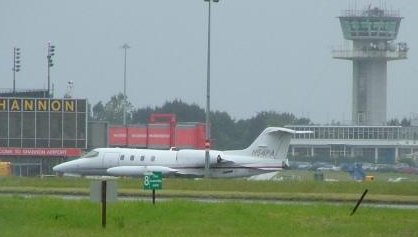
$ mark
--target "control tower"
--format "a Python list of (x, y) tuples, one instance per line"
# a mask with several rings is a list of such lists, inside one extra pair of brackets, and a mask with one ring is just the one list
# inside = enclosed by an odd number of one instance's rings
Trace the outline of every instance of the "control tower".
[(406, 43), (393, 43), (397, 37), (402, 18), (397, 11), (369, 7), (367, 10), (346, 10), (339, 18), (345, 40), (352, 40), (352, 49), (333, 50), (333, 58), (353, 61), (353, 89), (352, 112), (352, 122), (357, 125), (382, 125), (386, 124), (387, 114), (386, 110), (387, 104), (387, 62), (393, 60), (399, 60), (407, 58), (408, 47)]

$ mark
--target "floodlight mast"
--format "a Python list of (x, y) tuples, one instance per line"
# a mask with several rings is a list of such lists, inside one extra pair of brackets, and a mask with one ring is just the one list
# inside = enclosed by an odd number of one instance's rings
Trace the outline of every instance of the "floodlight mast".
[(47, 61), (48, 69), (47, 73), (48, 85), (48, 93), (47, 97), (50, 98), (51, 98), (50, 87), (50, 68), (54, 65), (52, 60), (54, 55), (55, 55), (55, 45), (54, 45), (50, 42), (48, 42), (47, 57)]
[(13, 69), (12, 67), (13, 75), (13, 95), (15, 95), (16, 91), (16, 81), (15, 83), (16, 76), (16, 72), (19, 72), (21, 67), (20, 63), (21, 63), (20, 57), (21, 51), (20, 53), (20, 48), (16, 47), (14, 47), (13, 52), (14, 53), (13, 60)]
[(208, 2), (208, 35), (207, 33), (208, 38), (207, 43), (208, 41), (207, 52), (207, 76), (206, 99), (206, 131), (205, 154), (205, 177), (210, 177), (210, 157), (211, 137), (210, 114), (210, 81), (211, 77), (210, 71), (211, 67), (211, 10), (212, 2), (219, 2), (219, 0), (205, 0), (203, 1)]

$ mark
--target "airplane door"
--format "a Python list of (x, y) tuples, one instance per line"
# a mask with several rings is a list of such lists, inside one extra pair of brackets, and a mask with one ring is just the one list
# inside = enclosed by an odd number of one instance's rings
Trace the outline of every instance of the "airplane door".
[(119, 161), (120, 153), (116, 152), (108, 152), (104, 153), (104, 154), (102, 158), (103, 160), (103, 167), (107, 168), (114, 167), (119, 165)]

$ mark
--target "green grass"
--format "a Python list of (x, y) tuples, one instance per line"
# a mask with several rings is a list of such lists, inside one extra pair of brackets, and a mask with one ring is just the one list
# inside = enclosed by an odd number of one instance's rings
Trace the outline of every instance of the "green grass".
[[(26, 193), (77, 193), (88, 194), (90, 180), (77, 178), (24, 178), (14, 177), (0, 178), (0, 193), (17, 193), (12, 196), (0, 196), (0, 236), (10, 237), (19, 236), (72, 236), (101, 236), (216, 236), (322, 236), (418, 236), (416, 225), (418, 217), (418, 210), (409, 210), (386, 208), (373, 208), (362, 205), (354, 216), (349, 216), (352, 208), (364, 189), (370, 189), (365, 201), (418, 203), (418, 176), (408, 176), (409, 182), (391, 183), (385, 181), (389, 178), (403, 176), (398, 174), (375, 174), (376, 182), (359, 182), (350, 181), (343, 172), (326, 172), (326, 178), (342, 177), (340, 182), (320, 182), (312, 180), (313, 172), (287, 171), (280, 175), (291, 176), (300, 176), (299, 181), (292, 180), (282, 181), (249, 181), (240, 179), (214, 180), (200, 180), (169, 178), (164, 180), (164, 190), (157, 192), (157, 196), (184, 196), (209, 197), (283, 199), (288, 200), (316, 200), (323, 201), (331, 199), (350, 201), (343, 204), (328, 205), (321, 202), (314, 204), (274, 204), (244, 203), (231, 201), (218, 203), (204, 203), (181, 200), (159, 202), (154, 206), (148, 201), (119, 202), (114, 204), (108, 204), (108, 226), (104, 231), (101, 227), (100, 205), (86, 200), (66, 200), (45, 197), (25, 198), (19, 194)], [(149, 196), (151, 192), (142, 190), (142, 180), (134, 179), (117, 179), (119, 192), (126, 195)]]
[(0, 200), (0, 235), (10, 237), (30, 236), (34, 237), (55, 236), (81, 237), (134, 236), (307, 236), (311, 237), (344, 236), (418, 236), (418, 230), (415, 223), (418, 218), (418, 211), (383, 208), (360, 207), (357, 213), (353, 216), (349, 216), (352, 206), (346, 205), (329, 205), (323, 204), (307, 205), (285, 204), (250, 204), (230, 202), (220, 203), (204, 203), (178, 200), (163, 202), (159, 202), (154, 206), (149, 202), (120, 202), (108, 205), (108, 224), (106, 229), (101, 229), (100, 205), (86, 200), (66, 200), (50, 198), (24, 198), (19, 196), (7, 197), (2, 196)]
[[(251, 181), (240, 179), (205, 179), (195, 180), (191, 179), (171, 178), (164, 179), (163, 190), (158, 192), (158, 196), (183, 197), (211, 197), (243, 199), (248, 198), (294, 200), (335, 200), (352, 201), (357, 199), (365, 189), (370, 190), (365, 201), (378, 202), (418, 203), (418, 175), (403, 175), (392, 173), (375, 173), (376, 181), (370, 182), (353, 182), (345, 172), (326, 172), (324, 177), (341, 180), (337, 182), (322, 182), (313, 180), (313, 172), (299, 171), (286, 171), (279, 174), (288, 177), (298, 177), (297, 180), (273, 181)], [(41, 178), (29, 178), (7, 177), (0, 179), (0, 192), (7, 193), (26, 193), (49, 194), (53, 193), (60, 194), (64, 193), (88, 195), (90, 180), (81, 178), (59, 178), (55, 177)], [(149, 195), (148, 191), (142, 190), (142, 179), (118, 179), (118, 188), (120, 195), (142, 196)], [(408, 181), (397, 183), (389, 183), (386, 179), (400, 176), (408, 177)]]

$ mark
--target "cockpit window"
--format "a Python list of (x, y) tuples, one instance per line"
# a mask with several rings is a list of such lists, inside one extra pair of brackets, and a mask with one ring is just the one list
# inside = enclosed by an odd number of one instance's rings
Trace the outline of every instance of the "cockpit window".
[(99, 154), (100, 153), (94, 150), (93, 150), (89, 152), (83, 156), (81, 157), (84, 158), (93, 158), (98, 156)]

